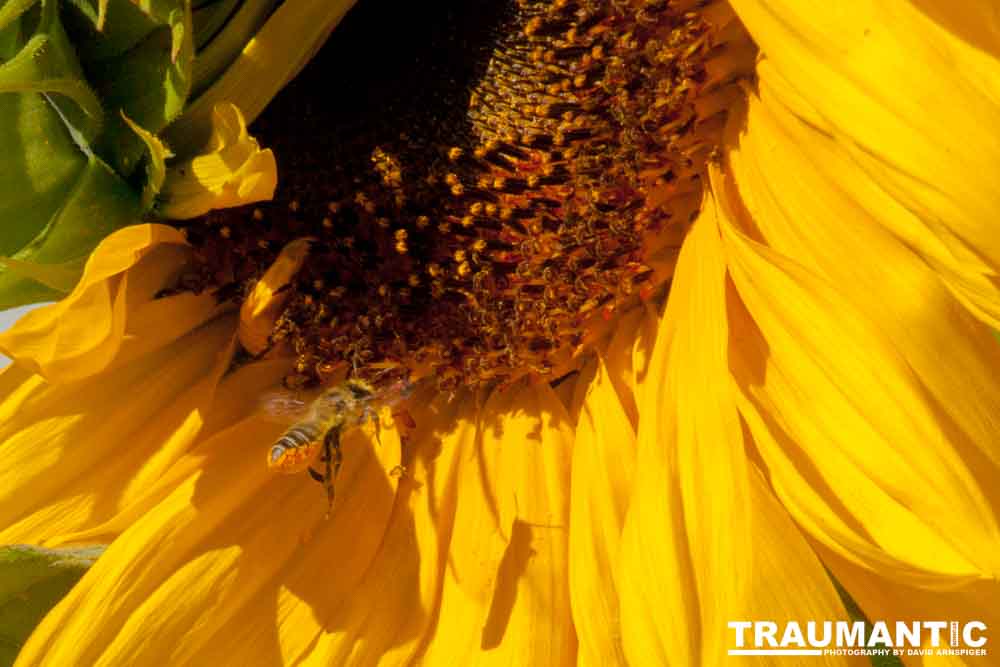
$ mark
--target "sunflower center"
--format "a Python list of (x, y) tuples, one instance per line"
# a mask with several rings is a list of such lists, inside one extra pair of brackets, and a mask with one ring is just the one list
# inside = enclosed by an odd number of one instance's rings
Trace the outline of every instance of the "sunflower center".
[(732, 69), (721, 51), (732, 14), (714, 6), (693, 11), (695, 3), (646, 0), (469, 0), (448, 4), (364, 0), (348, 15), (318, 57), (268, 108), (253, 130), (278, 156), (281, 181), (275, 201), (254, 208), (214, 213), (184, 228), (195, 250), (199, 273), (190, 283), (197, 289), (218, 288), (221, 299), (243, 300), (290, 240), (311, 238), (309, 250), (288, 288), (269, 340), (298, 356), (292, 384), (326, 381), (338, 371), (372, 379), (390, 367), (412, 376), (434, 375), (441, 390), (506, 380), (524, 373), (549, 374), (582, 343), (592, 320), (609, 316), (669, 276), (657, 275), (650, 255), (664, 237), (690, 223), (702, 169), (716, 147)]

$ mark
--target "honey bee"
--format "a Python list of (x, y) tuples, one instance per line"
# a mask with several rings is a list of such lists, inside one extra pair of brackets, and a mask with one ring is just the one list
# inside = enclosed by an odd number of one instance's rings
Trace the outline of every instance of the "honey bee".
[[(370, 383), (360, 379), (350, 379), (324, 390), (310, 402), (303, 401), (290, 392), (276, 392), (265, 397), (264, 411), (271, 416), (294, 422), (270, 447), (267, 457), (268, 470), (289, 474), (308, 471), (311, 477), (325, 486), (328, 502), (328, 514), (333, 505), (335, 494), (334, 484), (343, 460), (340, 437), (344, 430), (361, 425), (371, 419), (379, 429), (378, 408), (401, 399), (410, 393), (408, 386), (401, 382), (379, 391)], [(318, 462), (323, 464), (323, 472), (316, 471), (312, 466)]]

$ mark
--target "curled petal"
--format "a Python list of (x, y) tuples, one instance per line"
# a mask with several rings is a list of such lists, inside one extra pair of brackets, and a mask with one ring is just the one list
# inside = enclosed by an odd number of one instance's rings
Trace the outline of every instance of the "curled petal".
[(311, 241), (307, 239), (298, 239), (285, 246), (275, 261), (267, 270), (255, 286), (241, 307), (238, 333), (240, 342), (246, 350), (252, 354), (260, 354), (268, 349), (275, 323), (291, 293), (285, 289), (300, 269), (308, 254)]
[(215, 209), (232, 207), (272, 199), (277, 183), (277, 168), (274, 156), (270, 149), (261, 149), (257, 141), (249, 135), (244, 118), (239, 108), (232, 104), (224, 103), (215, 106), (212, 115), (212, 134), (208, 145), (200, 155), (169, 166), (159, 197), (158, 213), (166, 218), (185, 219), (197, 217)]
[(112, 366), (124, 363), (177, 338), (217, 314), (220, 310), (210, 295), (197, 296), (189, 293), (157, 299), (162, 289), (170, 287), (186, 261), (188, 251), (181, 234), (175, 229), (158, 225), (138, 225), (125, 228), (105, 239), (87, 262), (83, 277), (70, 295), (61, 301), (27, 313), (9, 330), (0, 334), (0, 349), (22, 366), (54, 382), (69, 382), (96, 375)]

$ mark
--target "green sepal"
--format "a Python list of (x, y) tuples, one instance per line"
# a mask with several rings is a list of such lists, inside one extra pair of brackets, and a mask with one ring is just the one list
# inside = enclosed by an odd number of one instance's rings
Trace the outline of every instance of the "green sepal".
[(101, 129), (103, 116), (101, 103), (83, 77), (83, 72), (77, 60), (72, 46), (58, 18), (56, 0), (42, 0), (40, 18), (32, 34), (23, 45), (19, 52), (0, 66), (0, 93), (34, 93), (45, 94), (49, 102), (73, 131), (79, 134), (78, 140), (86, 142), (94, 141)]
[(171, 154), (157, 135), (183, 110), (189, 92), (194, 51), (189, 0), (66, 0), (0, 0), (0, 147), (0, 259), (0, 292), (0, 308), (59, 298), (78, 280), (85, 258), (102, 238), (124, 225), (138, 223), (153, 206), (165, 178), (165, 160)]
[[(195, 48), (199, 51), (212, 41), (230, 18), (237, 6), (241, 5), (241, 0), (219, 0), (193, 9), (193, 23), (195, 27)], [(196, 67), (201, 55), (200, 51), (195, 62)]]
[[(281, 11), (276, 25), (265, 26), (277, 0), (0, 0), (0, 147), (0, 308), (62, 297), (75, 284), (90, 252), (104, 237), (119, 228), (168, 211), (200, 211), (272, 197), (276, 166), (272, 155), (241, 135), (238, 147), (252, 149), (236, 164), (217, 165), (219, 147), (201, 145), (212, 129), (212, 113), (221, 100), (199, 99), (206, 122), (188, 121), (175, 131), (195, 86), (222, 96), (227, 88), (213, 85), (237, 59), (244, 65), (228, 82), (256, 91), (260, 83), (247, 71), (246, 43), (259, 32), (267, 51), (296, 44), (294, 64), (282, 66), (278, 57), (280, 73), (267, 78), (264, 94), (253, 96), (256, 115), (262, 100), (271, 99), (286, 74), (303, 62), (354, 1), (300, 0)], [(168, 131), (183, 139), (176, 165), (192, 165), (191, 178), (171, 181), (167, 160), (173, 155), (162, 138)], [(308, 37), (305, 45), (297, 45), (299, 32)], [(204, 48), (195, 62), (195, 43)], [(199, 24), (195, 25), (194, 8), (198, 8)], [(170, 194), (160, 191), (172, 184)]]
[(67, 10), (63, 13), (68, 33), (73, 36), (78, 55), (86, 70), (93, 70), (103, 61), (122, 56), (142, 42), (150, 33), (157, 29), (159, 24), (129, 0), (111, 0), (102, 4), (94, 0), (64, 0)]
[[(159, 134), (184, 108), (190, 92), (194, 49), (191, 11), (188, 0), (166, 0), (133, 4), (124, 0), (114, 0), (109, 3), (106, 30), (110, 30), (117, 12), (122, 5), (128, 5), (130, 14), (138, 7), (143, 16), (141, 24), (155, 26), (125, 52), (94, 59), (94, 53), (87, 54), (85, 68), (105, 107), (110, 111), (107, 126), (94, 148), (117, 172), (127, 178), (134, 174), (148, 145), (122, 119), (122, 112), (136, 124), (150, 133)], [(96, 31), (96, 23), (89, 28)]]
[[(198, 54), (193, 67), (191, 96), (195, 97), (203, 92), (234, 62), (246, 45), (260, 29), (274, 8), (274, 0), (243, 0), (236, 11), (228, 18), (223, 29), (217, 32)], [(221, 13), (225, 8), (225, 1), (211, 6)], [(209, 11), (203, 8), (202, 12)]]
[(66, 271), (77, 270), (76, 277), (80, 276), (86, 256), (106, 236), (116, 229), (139, 220), (143, 210), (140, 194), (123, 181), (108, 165), (95, 155), (91, 155), (76, 181), (72, 190), (42, 230), (20, 250), (10, 256), (15, 262), (6, 262), (0, 269), (0, 309), (57, 297), (54, 287), (65, 287), (67, 282)]
[(36, 4), (38, 0), (8, 0), (0, 9), (0, 29), (4, 28), (17, 19), (30, 8)]
[[(357, 0), (287, 0), (277, 6), (264, 24), (218, 77), (191, 101), (183, 114), (165, 130), (164, 137), (178, 154), (192, 154), (204, 150), (212, 131), (212, 115), (217, 104), (224, 102), (234, 104), (240, 108), (247, 122), (252, 122), (285, 84), (294, 78), (319, 49), (338, 23)], [(213, 63), (199, 64), (199, 71), (209, 71)], [(231, 55), (224, 51), (218, 57)]]
[(51, 291), (56, 295), (61, 295), (72, 291), (79, 279), (86, 262), (84, 257), (58, 264), (42, 264), (23, 261), (8, 257), (0, 257), (0, 266), (21, 277), (33, 280), (38, 286), (24, 286), (29, 289), (36, 290), (41, 294)]
[(68, 549), (52, 549), (23, 545), (0, 547), (0, 665), (12, 664), (27, 638), (48, 611), (59, 602), (93, 564), (105, 548), (100, 546)]
[(147, 131), (130, 119), (123, 111), (121, 115), (123, 120), (144, 144), (146, 151), (146, 170), (141, 198), (141, 207), (143, 211), (150, 210), (163, 185), (166, 175), (166, 160), (174, 156), (170, 149), (154, 134)]

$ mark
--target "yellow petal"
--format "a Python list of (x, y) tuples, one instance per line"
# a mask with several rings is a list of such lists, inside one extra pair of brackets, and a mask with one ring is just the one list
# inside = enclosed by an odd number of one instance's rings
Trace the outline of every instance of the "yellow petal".
[[(196, 430), (191, 431), (191, 444), (195, 446), (261, 411), (261, 397), (268, 394), (281, 385), (283, 379), (291, 370), (291, 359), (270, 360), (233, 368), (230, 364), (235, 341), (231, 337), (232, 323), (229, 319), (227, 326), (230, 335), (228, 344), (217, 352), (217, 362), (212, 375), (205, 381), (207, 398), (197, 410)], [(61, 544), (80, 544), (107, 543), (138, 521), (203, 464), (203, 456), (185, 456), (191, 448), (173, 446), (184, 434), (185, 428), (169, 433), (170, 422), (164, 422), (164, 435), (160, 435), (161, 450), (148, 455), (150, 459), (170, 456), (171, 466), (153, 467), (154, 474), (147, 474), (145, 466), (142, 474), (135, 474), (129, 484), (129, 502), (123, 505), (118, 513), (101, 523), (90, 523), (73, 532), (60, 534), (56, 541)]]
[(97, 376), (70, 383), (52, 384), (14, 365), (5, 370), (0, 381), (0, 455), (6, 463), (0, 471), (0, 541), (55, 544), (66, 541), (66, 535), (106, 523), (129, 506), (192, 445), (203, 425), (203, 415), (211, 404), (218, 380), (229, 361), (219, 356), (233, 335), (234, 320), (222, 318), (156, 351)]
[(659, 319), (655, 305), (645, 301), (640, 307), (633, 308), (624, 314), (605, 345), (600, 346), (599, 350), (606, 363), (607, 378), (612, 384), (622, 407), (629, 419), (633, 433), (638, 427), (639, 414), (638, 410), (639, 392), (645, 380), (649, 361), (654, 346)]
[[(849, 615), (827, 573), (826, 568), (767, 484), (759, 470), (753, 468), (749, 474), (753, 540), (750, 553), (750, 590), (743, 608), (731, 616), (730, 620), (756, 621), (764, 619), (774, 621), (781, 626), (792, 621), (800, 623), (810, 620), (849, 620)], [(867, 667), (871, 664), (868, 658), (860, 656), (825, 656), (809, 658), (809, 664)], [(734, 659), (721, 656), (710, 656), (706, 664), (730, 664)], [(772, 658), (741, 658), (754, 664), (773, 665)], [(727, 648), (735, 647), (735, 631), (729, 630)]]
[(284, 247), (275, 261), (257, 282), (241, 307), (238, 333), (240, 342), (247, 351), (255, 355), (265, 352), (271, 344), (271, 337), (277, 319), (281, 314), (292, 291), (285, 289), (298, 272), (307, 257), (311, 241), (304, 239), (297, 239)]
[[(809, 148), (809, 153), (821, 170), (835, 178), (838, 190), (843, 190), (844, 196), (852, 200), (853, 214), (871, 220), (872, 224), (880, 225), (921, 256), (959, 300), (976, 316), (994, 328), (1000, 327), (1000, 287), (994, 270), (975, 257), (962, 257), (949, 242), (950, 234), (941, 231), (941, 226), (922, 219), (910, 208), (887, 193), (853, 158), (824, 125), (816, 110), (792, 88), (768, 60), (758, 64), (760, 100), (752, 99), (753, 112), (758, 115), (773, 115), (783, 130)], [(764, 114), (761, 108), (766, 108), (770, 114)], [(738, 142), (730, 135), (731, 144)]]
[(382, 665), (411, 664), (426, 644), (425, 636), (436, 634), (436, 609), (445, 570), (448, 565), (447, 547), (456, 508), (455, 471), (463, 450), (461, 443), (463, 435), (474, 430), (474, 405), (463, 401), (450, 401), (432, 391), (423, 391), (414, 397), (411, 416), (417, 425), (409, 434), (400, 467), (389, 472), (398, 485), (395, 502), (380, 546), (362, 580), (327, 620), (326, 625), (337, 630), (323, 634), (308, 653), (306, 664), (378, 664)]
[[(818, 552), (829, 569), (865, 613), (869, 619), (886, 621), (891, 626), (897, 621), (911, 623), (916, 620), (945, 620), (962, 622), (978, 621), (986, 624), (987, 654), (980, 656), (969, 655), (960, 657), (937, 656), (907, 657), (906, 664), (924, 667), (942, 667), (946, 665), (970, 665), (978, 667), (990, 667), (996, 664), (993, 628), (1000, 627), (1000, 607), (995, 603), (1000, 597), (1000, 582), (979, 580), (954, 591), (942, 592), (910, 587), (880, 577), (868, 570), (854, 565), (821, 546), (816, 544)], [(924, 646), (930, 648), (929, 635)]]
[(427, 635), (427, 645), (421, 660), (429, 664), (448, 659), (467, 664), (472, 662), (485, 647), (483, 639), (484, 622), (489, 610), (497, 576), (497, 568), (505, 551), (511, 533), (501, 527), (495, 485), (499, 453), (494, 440), (487, 449), (477, 434), (478, 410), (473, 410), (471, 421), (465, 420), (452, 433), (441, 440), (441, 458), (450, 449), (455, 455), (435, 466), (435, 477), (440, 476), (441, 491), (439, 503), (447, 531), (446, 559), (435, 625)]
[(792, 0), (733, 0), (734, 7), (768, 60), (759, 70), (764, 83), (787, 90), (784, 101), (795, 112), (830, 135), (855, 164), (892, 203), (881, 223), (950, 272), (955, 285), (995, 324), (1000, 316), (997, 276), (1000, 269), (1000, 237), (995, 232), (996, 211), (1000, 209), (1000, 190), (995, 185), (1000, 175), (1000, 40), (995, 7), (988, 3), (911, 2), (907, 0), (849, 0), (833, 3)]
[[(20, 655), (19, 664), (116, 664), (134, 662), (276, 664), (408, 664), (415, 659), (432, 663), (439, 651), (483, 662), (562, 664), (574, 660), (575, 650), (565, 577), (569, 439), (565, 411), (546, 385), (510, 390), (487, 403), (482, 430), (460, 414), (474, 414), (476, 403), (450, 404), (445, 396), (418, 406), (413, 444), (404, 461), (392, 419), (384, 419), (379, 445), (369, 433), (353, 430), (344, 439), (345, 464), (337, 483), (337, 503), (328, 522), (321, 488), (304, 476), (269, 475), (262, 455), (282, 428), (253, 416), (221, 430), (177, 461), (138, 505), (151, 506), (113, 543), (98, 565), (44, 621)], [(244, 392), (243, 401), (275, 382), (276, 363), (246, 365), (224, 380), (219, 395)], [(223, 412), (244, 413), (233, 403)], [(209, 409), (206, 423), (220, 424)], [(468, 631), (451, 634), (457, 624)]]
[(158, 225), (137, 225), (124, 228), (105, 239), (93, 253), (77, 287), (63, 301), (28, 312), (8, 331), (0, 334), (0, 349), (20, 365), (54, 382), (70, 382), (93, 376), (113, 366), (122, 364), (173, 341), (218, 313), (219, 309), (209, 294), (198, 296), (188, 293), (166, 298), (155, 298), (163, 288), (172, 286), (187, 257), (182, 235), (175, 229)]
[(878, 224), (873, 201), (864, 195), (871, 181), (852, 164), (827, 135), (804, 123), (775, 100), (768, 87), (763, 87), (761, 97), (751, 96), (746, 130), (738, 138), (732, 133), (730, 164), (754, 228), (744, 230), (756, 234), (771, 247), (830, 280), (842, 295), (879, 326), (933, 396), (938, 406), (954, 423), (953, 441), (972, 444), (995, 462), (1000, 462), (1000, 443), (996, 442), (997, 418), (1000, 408), (1000, 379), (994, 370), (1000, 366), (1000, 349), (991, 331), (972, 317), (953, 296), (931, 266)]
[(455, 510), (436, 624), (427, 639), (427, 647), (420, 660), (426, 664), (574, 664), (576, 652), (567, 582), (567, 542), (569, 515), (569, 466), (572, 434), (565, 411), (557, 396), (545, 385), (530, 387), (520, 385), (503, 392), (494, 392), (482, 409), (476, 434), (465, 431), (454, 473)]
[[(365, 619), (350, 615), (367, 596), (364, 578), (383, 542), (396, 495), (396, 480), (389, 472), (400, 463), (400, 443), (394, 428), (382, 428), (380, 445), (366, 432), (354, 428), (344, 437), (344, 466), (337, 481), (337, 504), (328, 522), (323, 489), (304, 475), (273, 475), (266, 471), (265, 452), (284, 427), (251, 417), (219, 432), (177, 463), (178, 480), (174, 490), (113, 542), (95, 566), (41, 624), (20, 654), (18, 664), (179, 664), (220, 662), (234, 664), (291, 664), (312, 654), (320, 639), (347, 633), (346, 621), (356, 625)], [(415, 558), (414, 552), (404, 550), (400, 557)]]
[[(732, 620), (759, 619), (839, 618), (845, 614), (819, 563), (745, 456), (744, 442), (728, 370), (725, 266), (719, 236), (716, 207), (710, 196), (682, 249), (674, 283), (653, 354), (641, 404), (635, 486), (624, 527), (616, 582), (620, 583), (622, 639), (631, 664), (722, 665), (735, 642), (727, 623)], [(827, 664), (848, 664), (848, 658), (827, 657)], [(795, 580), (795, 593), (786, 592), (786, 583)]]
[(899, 580), (951, 587), (972, 578), (993, 576), (998, 571), (998, 529), (988, 493), (944, 427), (941, 415), (913, 371), (881, 327), (840, 294), (825, 278), (745, 236), (737, 227), (752, 228), (753, 224), (741, 209), (735, 187), (715, 171), (713, 183), (727, 205), (722, 219), (727, 256), (734, 284), (746, 309), (735, 301), (729, 315), (733, 318), (732, 368), (742, 393), (741, 411), (770, 470), (775, 489), (795, 518), (816, 538), (840, 554)]
[(719, 611), (733, 608), (746, 586), (741, 573), (730, 567), (748, 541), (746, 509), (746, 464), (737, 414), (729, 394), (725, 356), (724, 266), (711, 207), (693, 227), (682, 249), (668, 303), (650, 363), (650, 376), (640, 409), (637, 474), (623, 539), (621, 561), (623, 635), (627, 654), (634, 663), (643, 656), (656, 660), (676, 659), (680, 664), (696, 663), (701, 655), (716, 655), (726, 627)]
[(578, 423), (573, 450), (569, 547), (572, 557), (569, 563), (569, 582), (574, 621), (579, 639), (579, 663), (587, 665), (626, 665), (622, 644), (618, 594), (615, 579), (622, 530), (635, 472), (635, 433), (602, 360), (587, 391)]
[(243, 115), (238, 107), (228, 102), (215, 105), (212, 114), (212, 133), (207, 147), (197, 156), (170, 166), (160, 192), (157, 212), (165, 218), (186, 219), (200, 216), (212, 210), (233, 207), (272, 199), (277, 185), (277, 166), (273, 152), (269, 149), (261, 150), (256, 139), (249, 135)]

